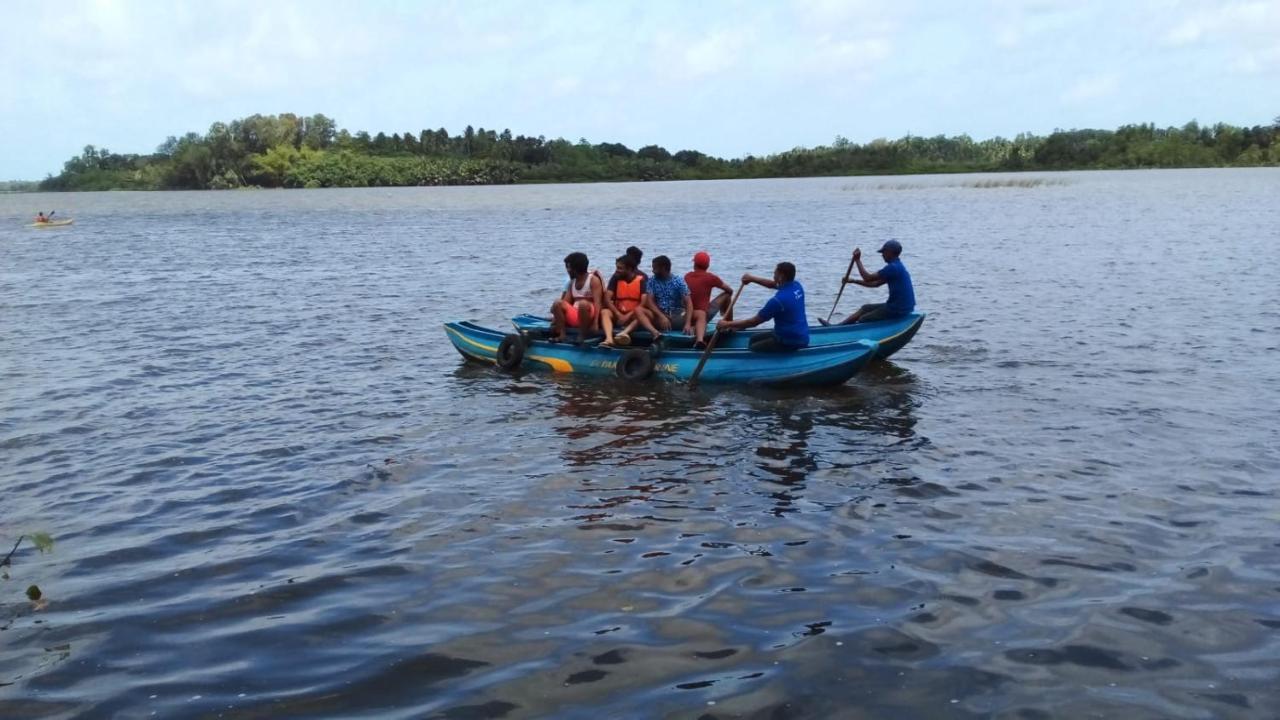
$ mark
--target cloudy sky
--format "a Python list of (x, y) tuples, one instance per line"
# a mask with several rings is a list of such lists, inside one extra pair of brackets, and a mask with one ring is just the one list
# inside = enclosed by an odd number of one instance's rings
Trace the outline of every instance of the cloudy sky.
[(0, 179), (41, 179), (89, 143), (118, 152), (150, 152), (167, 136), (206, 131), (211, 123), (257, 113), (328, 114), (349, 130), (412, 132), (441, 126), (456, 134), (468, 124), (524, 134), (695, 149), (730, 158), (829, 143), (839, 134), (861, 143), (880, 137), (967, 133), (976, 138), (1077, 127), (1113, 128), (1129, 122), (1267, 124), (1280, 114), (1280, 0), (657, 0), (398, 1), (264, 0), (0, 0)]

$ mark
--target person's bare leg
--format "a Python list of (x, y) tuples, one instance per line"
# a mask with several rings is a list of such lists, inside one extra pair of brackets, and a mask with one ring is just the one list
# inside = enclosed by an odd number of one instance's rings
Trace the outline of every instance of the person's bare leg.
[(613, 340), (613, 314), (611, 310), (606, 308), (602, 312), (601, 318), (605, 339), (601, 344), (605, 346), (612, 347), (614, 343)]
[(717, 306), (722, 317), (726, 320), (733, 321), (731, 303), (731, 295), (727, 292), (723, 292), (712, 302)]
[(840, 324), (842, 325), (847, 324), (853, 324), (858, 322), (868, 309), (867, 305), (864, 305), (844, 319)]
[(566, 326), (567, 322), (565, 309), (562, 302), (558, 302), (552, 306), (552, 315), (551, 332), (553, 341), (562, 341), (566, 339)]
[(707, 325), (707, 312), (703, 310), (693, 310), (693, 322), (695, 334), (695, 343), (701, 343), (705, 341), (705, 333)]
[(630, 335), (635, 329), (638, 323), (638, 310), (619, 317), (619, 324), (626, 322), (625, 328), (617, 334), (630, 336)]
[[(579, 323), (578, 331), (580, 340), (588, 334), (593, 334), (596, 329), (597, 323), (594, 311), (594, 306), (590, 301), (584, 300), (578, 300), (576, 306), (578, 311)], [(591, 318), (590, 322), (586, 318)]]
[(651, 319), (649, 311), (644, 308), (639, 308), (635, 311), (636, 319), (643, 328), (652, 334), (655, 339), (663, 334), (659, 331)]

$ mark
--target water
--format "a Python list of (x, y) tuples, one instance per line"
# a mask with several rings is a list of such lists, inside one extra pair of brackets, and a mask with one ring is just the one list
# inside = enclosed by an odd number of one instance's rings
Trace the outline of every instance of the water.
[[(0, 414), (1, 543), (41, 530), (56, 540), (51, 554), (23, 543), (0, 587), (0, 717), (770, 717), (1274, 717), (1280, 710), (1280, 376), (1277, 365), (1280, 170), (1040, 174), (1043, 186), (976, 188), (972, 176), (570, 186), (0, 196)], [(519, 311), (543, 312), (562, 281), (561, 257), (582, 248), (603, 268), (629, 244), (672, 255), (679, 270), (703, 247), (726, 279), (794, 259), (815, 317), (827, 313), (854, 244), (870, 251), (888, 236), (902, 240), (927, 322), (908, 348), (842, 387), (813, 393), (619, 384), (467, 366), (446, 342), (440, 323), (463, 318), (497, 326)], [(39, 208), (77, 219), (72, 229), (36, 231), (21, 226)], [(849, 287), (843, 310), (884, 293)], [(37, 583), (49, 602), (37, 611), (22, 592)], [(767, 296), (756, 287), (741, 302), (754, 308)]]

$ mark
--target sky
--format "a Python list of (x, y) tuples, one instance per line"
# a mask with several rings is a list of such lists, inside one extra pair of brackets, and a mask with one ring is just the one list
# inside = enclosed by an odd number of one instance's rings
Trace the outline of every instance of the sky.
[(1280, 115), (1280, 0), (578, 0), (470, 1), (340, 0), (0, 0), (0, 179), (43, 179), (88, 144), (122, 153), (150, 153), (166, 138), (256, 113), (326, 114), (351, 131), (414, 132), (442, 127), (457, 135), (468, 125), (529, 135), (690, 149), (730, 158), (829, 144), (839, 135), (858, 143), (907, 135), (968, 134), (976, 139), (1084, 127), (1112, 129), (1127, 123), (1266, 125)]

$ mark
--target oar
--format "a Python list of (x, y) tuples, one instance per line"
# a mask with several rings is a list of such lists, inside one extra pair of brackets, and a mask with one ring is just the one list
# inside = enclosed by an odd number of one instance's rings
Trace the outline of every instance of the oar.
[[(691, 390), (696, 389), (698, 380), (702, 371), (714, 348), (722, 332), (718, 328), (708, 341), (707, 346), (698, 363), (689, 381), (689, 386)], [(733, 309), (740, 295), (748, 283), (743, 283), (734, 295), (727, 310), (722, 315), (731, 315)]]
[(841, 285), (831, 311), (826, 319), (828, 323), (833, 315), (840, 300), (843, 292), (847, 284), (846, 280), (849, 276), (854, 266), (855, 260), (851, 258), (849, 265), (844, 276), (843, 275)]

